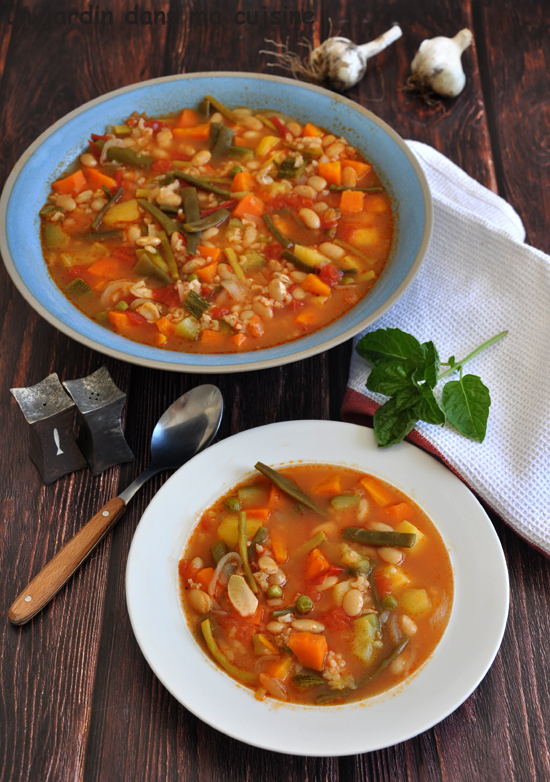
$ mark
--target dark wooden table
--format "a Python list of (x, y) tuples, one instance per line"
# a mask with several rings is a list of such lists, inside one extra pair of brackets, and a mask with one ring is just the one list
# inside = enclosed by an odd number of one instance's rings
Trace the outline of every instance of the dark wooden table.
[[(510, 617), (500, 652), (483, 682), (457, 711), (434, 728), (405, 743), (375, 753), (333, 759), (297, 758), (261, 751), (226, 737), (200, 722), (168, 694), (149, 669), (132, 634), (125, 603), (124, 574), (131, 538), (142, 513), (163, 479), (155, 478), (133, 500), (125, 518), (42, 614), (23, 628), (12, 627), (4, 616), (14, 597), (65, 541), (111, 496), (118, 493), (147, 462), (149, 437), (158, 416), (173, 399), (200, 382), (217, 382), (227, 404), (219, 438), (269, 422), (303, 418), (338, 419), (348, 372), (351, 344), (282, 368), (237, 375), (199, 376), (155, 371), (104, 358), (53, 329), (28, 306), (0, 268), (0, 402), (2, 413), (0, 433), (0, 589), (3, 617), (0, 646), (0, 780), (7, 782), (226, 780), (342, 780), (550, 780), (550, 707), (548, 645), (550, 634), (550, 563), (492, 516), (509, 564), (511, 587)], [(348, 95), (383, 118), (403, 136), (434, 145), (482, 183), (508, 199), (524, 219), (530, 244), (550, 253), (548, 174), (550, 170), (549, 20), (547, 0), (430, 0), (303, 1), (287, 4), (291, 10), (313, 11), (314, 24), (265, 30), (259, 25), (234, 23), (235, 12), (262, 9), (261, 4), (161, 0), (139, 3), (140, 10), (171, 12), (171, 25), (124, 24), (124, 13), (135, 8), (129, 0), (99, 6), (113, 12), (114, 25), (44, 23), (45, 11), (88, 10), (88, 3), (26, 1), (15, 6), (30, 10), (32, 23), (9, 24), (14, 3), (3, 0), (0, 21), (1, 183), (22, 152), (47, 126), (86, 101), (127, 84), (172, 73), (217, 70), (265, 71), (264, 38), (281, 36), (295, 46), (302, 36), (316, 44), (329, 35), (329, 27), (363, 43), (398, 21), (405, 36), (370, 64), (365, 80)], [(85, 376), (105, 363), (127, 396), (126, 434), (138, 463), (111, 469), (98, 478), (83, 470), (45, 488), (27, 455), (26, 425), (8, 389), (34, 384), (55, 370), (63, 380)], [(468, 80), (464, 93), (443, 108), (429, 107), (401, 89), (418, 44), (427, 36), (452, 35), (465, 26), (474, 32), (475, 44), (463, 57)], [(191, 18), (191, 13), (206, 9), (211, 16), (207, 25)]]

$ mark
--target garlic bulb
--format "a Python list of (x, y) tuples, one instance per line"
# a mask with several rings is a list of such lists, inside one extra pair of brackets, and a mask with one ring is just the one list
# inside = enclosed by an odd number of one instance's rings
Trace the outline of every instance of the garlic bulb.
[(421, 90), (427, 88), (445, 97), (455, 97), (460, 94), (465, 85), (466, 79), (462, 66), (461, 59), (462, 53), (471, 45), (473, 37), (471, 31), (465, 28), (457, 33), (453, 38), (439, 36), (432, 39), (427, 39), (422, 42), (411, 64), (412, 75), (408, 84)]
[(362, 79), (366, 72), (367, 60), (381, 52), (403, 35), (399, 25), (395, 25), (370, 43), (357, 45), (347, 38), (339, 37), (332, 37), (326, 40), (303, 60), (296, 53), (290, 52), (285, 45), (272, 41), (267, 41), (284, 50), (280, 52), (264, 51), (260, 52), (273, 55), (278, 59), (278, 63), (268, 63), (269, 67), (279, 66), (308, 81), (318, 84), (327, 83), (331, 89), (340, 92), (350, 89)]

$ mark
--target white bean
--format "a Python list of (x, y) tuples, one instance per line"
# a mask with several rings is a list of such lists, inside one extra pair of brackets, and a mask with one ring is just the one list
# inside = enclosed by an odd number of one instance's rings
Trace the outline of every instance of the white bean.
[(336, 136), (329, 134), (323, 138), (322, 143), (323, 148), (327, 147), (328, 146), (336, 140)]
[(379, 547), (378, 550), (379, 555), (382, 559), (390, 564), (396, 565), (400, 563), (403, 559), (403, 553), (399, 549), (391, 547)]
[(137, 239), (141, 238), (141, 231), (139, 227), (133, 224), (128, 230), (127, 235), (127, 239), (131, 242), (135, 243)]
[(262, 130), (264, 124), (260, 120), (255, 117), (251, 116), (246, 116), (242, 121), (242, 125), (252, 130), (257, 131)]
[(294, 192), (296, 195), (311, 199), (315, 199), (317, 192), (314, 188), (307, 185), (299, 185), (294, 188)]
[(99, 198), (95, 199), (91, 202), (91, 207), (94, 211), (99, 212), (105, 205), (107, 203), (105, 199)]
[(258, 131), (254, 131), (250, 130), (249, 131), (245, 131), (243, 134), (243, 138), (249, 139), (252, 140), (258, 139), (260, 135)]
[(308, 178), (307, 183), (310, 187), (314, 189), (315, 191), (320, 192), (327, 188), (327, 181), (322, 177), (315, 175)]
[(286, 576), (284, 572), (279, 568), (275, 574), (269, 576), (268, 581), (270, 585), (276, 585), (280, 586), (286, 583)]
[(296, 287), (292, 292), (291, 294), (293, 298), (297, 301), (303, 300), (306, 296), (307, 295), (305, 291), (301, 288), (300, 287)]
[(297, 122), (293, 121), (292, 121), (287, 124), (287, 128), (293, 136), (297, 137), (301, 135), (302, 131), (302, 127)]
[(284, 300), (286, 295), (286, 288), (284, 284), (278, 279), (272, 279), (268, 285), (268, 292), (270, 297), (279, 302)]
[(389, 667), (389, 669), (392, 673), (396, 675), (402, 672), (406, 663), (406, 658), (401, 654), (393, 660)]
[(414, 635), (417, 631), (417, 626), (415, 622), (407, 615), (403, 614), (400, 618), (400, 623), (403, 631), (406, 635), (410, 637)]
[(322, 592), (327, 590), (335, 586), (338, 582), (338, 576), (328, 576), (322, 583), (316, 586), (317, 591)]
[[(261, 556), (258, 561), (258, 565), (261, 570), (269, 575), (273, 575), (277, 573), (278, 569), (278, 564), (271, 557), (267, 556)], [(244, 312), (243, 315), (244, 318)]]
[(192, 608), (199, 613), (204, 614), (208, 613), (212, 607), (212, 600), (209, 594), (199, 589), (191, 589), (188, 595), (188, 600)]
[(270, 633), (277, 634), (283, 632), (286, 626), (277, 621), (272, 621), (267, 624), (266, 628)]
[(374, 521), (370, 523), (370, 529), (371, 529), (379, 531), (393, 531), (393, 528), (389, 525), (386, 524), (382, 522), (378, 522)]
[(361, 592), (356, 589), (349, 589), (343, 597), (342, 608), (349, 617), (356, 617), (360, 615), (363, 608), (363, 598)]
[(90, 153), (85, 153), (80, 156), (80, 162), (85, 166), (89, 167), (93, 167), (97, 166), (97, 161), (95, 157)]
[(321, 623), (314, 620), (308, 619), (296, 619), (291, 622), (291, 627), (297, 631), (317, 633), (321, 633), (325, 631), (325, 626)]
[(222, 114), (219, 112), (215, 112), (215, 113), (211, 115), (210, 120), (211, 123), (221, 123), (223, 120)]
[(204, 566), (204, 564), (202, 558), (197, 556), (191, 561), (191, 565), (192, 569), (197, 570), (201, 570)]
[(57, 206), (63, 209), (68, 212), (73, 211), (76, 207), (76, 202), (69, 194), (64, 194), (57, 197)]
[(321, 222), (319, 216), (311, 209), (307, 208), (303, 208), (299, 210), (298, 214), (303, 223), (310, 229), (319, 229)]
[(329, 157), (336, 158), (344, 149), (344, 145), (340, 142), (337, 141), (332, 144), (328, 145), (325, 149), (325, 154)]
[(219, 228), (215, 227), (212, 227), (202, 232), (201, 237), (201, 239), (207, 240), (216, 236), (219, 232)]
[(332, 260), (338, 260), (342, 258), (345, 254), (345, 250), (337, 245), (333, 243), (329, 242), (324, 242), (319, 246), (319, 250), (325, 255)]
[(318, 202), (313, 205), (312, 208), (316, 213), (321, 213), (325, 212), (328, 208), (328, 204), (324, 202)]
[(345, 166), (342, 172), (342, 185), (349, 187), (355, 187), (357, 183), (357, 174), (355, 170), (349, 166)]
[(92, 190), (86, 190), (81, 193), (77, 196), (76, 196), (75, 200), (77, 204), (81, 204), (89, 202), (92, 198), (93, 195)]
[(193, 157), (191, 161), (192, 164), (198, 166), (206, 165), (210, 161), (211, 157), (211, 152), (208, 150), (201, 150), (196, 153)]

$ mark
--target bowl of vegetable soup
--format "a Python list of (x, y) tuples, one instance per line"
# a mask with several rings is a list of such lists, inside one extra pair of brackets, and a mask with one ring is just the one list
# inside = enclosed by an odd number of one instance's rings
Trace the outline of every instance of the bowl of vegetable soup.
[(459, 706), (482, 680), (500, 646), (508, 611), (508, 577), (502, 549), (488, 517), (465, 485), (440, 463), (408, 442), (386, 451), (377, 448), (372, 431), (355, 425), (324, 421), (292, 421), (251, 429), (218, 443), (180, 469), (160, 490), (139, 523), (129, 554), (126, 577), (127, 604), (135, 636), (150, 666), (168, 690), (200, 719), (235, 738), (266, 749), (300, 755), (337, 756), (377, 750), (408, 739), (433, 726)]
[(41, 135), (21, 157), (5, 186), (0, 203), (3, 226), (0, 247), (7, 270), (25, 299), (50, 323), (82, 343), (114, 357), (155, 368), (192, 372), (234, 372), (280, 365), (319, 353), (355, 335), (391, 307), (412, 281), (425, 255), (432, 230), (432, 206), (425, 178), (412, 153), (395, 132), (369, 112), (341, 95), (283, 78), (242, 73), (201, 73), (161, 78), (123, 88), (88, 103), (64, 117)]

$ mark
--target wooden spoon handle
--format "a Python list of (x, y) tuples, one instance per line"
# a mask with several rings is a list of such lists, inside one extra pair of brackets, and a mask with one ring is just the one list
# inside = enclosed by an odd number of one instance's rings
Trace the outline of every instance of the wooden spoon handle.
[(107, 502), (101, 510), (91, 518), (83, 528), (72, 538), (65, 545), (31, 581), (15, 600), (9, 610), (8, 617), (13, 624), (20, 625), (25, 623), (35, 616), (56, 594), (89, 555), (110, 529), (123, 514), (126, 508), (125, 502), (118, 496)]

